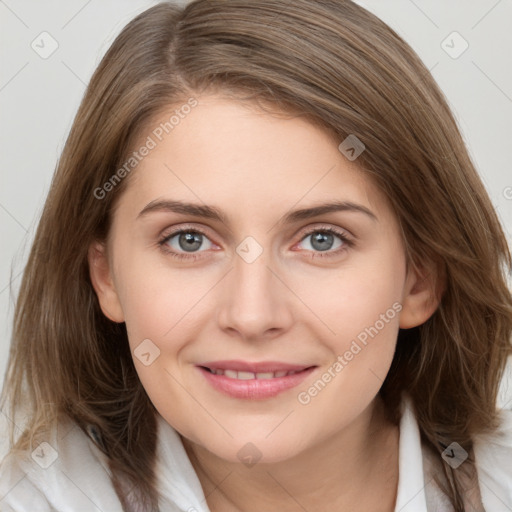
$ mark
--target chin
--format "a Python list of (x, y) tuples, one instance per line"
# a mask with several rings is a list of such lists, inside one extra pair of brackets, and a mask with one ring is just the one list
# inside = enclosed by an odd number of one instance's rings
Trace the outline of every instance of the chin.
[(307, 448), (304, 443), (304, 439), (296, 439), (289, 433), (277, 435), (272, 439), (266, 437), (268, 433), (264, 435), (251, 435), (246, 430), (243, 435), (235, 436), (229, 439), (225, 438), (216, 442), (212, 442), (211, 438), (200, 443), (203, 448), (229, 463), (242, 464), (250, 468), (255, 464), (273, 464), (285, 461), (293, 458), (300, 454), (302, 450)]

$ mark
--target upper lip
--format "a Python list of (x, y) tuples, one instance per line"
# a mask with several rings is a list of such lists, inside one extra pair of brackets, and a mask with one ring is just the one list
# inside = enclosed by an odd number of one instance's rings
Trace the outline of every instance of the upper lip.
[(294, 371), (302, 371), (314, 365), (306, 365), (283, 363), (285, 362), (272, 361), (250, 362), (238, 360), (224, 360), (222, 361), (214, 361), (202, 363), (198, 366), (206, 367), (210, 369), (215, 369), (241, 371), (256, 373), (287, 371), (287, 372)]

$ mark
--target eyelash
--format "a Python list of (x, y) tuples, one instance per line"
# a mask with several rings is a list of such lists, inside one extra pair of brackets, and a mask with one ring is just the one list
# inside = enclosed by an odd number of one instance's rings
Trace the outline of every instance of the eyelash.
[[(353, 241), (349, 239), (345, 232), (340, 231), (331, 227), (323, 227), (310, 230), (304, 234), (300, 241), (301, 242), (309, 236), (315, 233), (327, 233), (335, 235), (343, 242), (343, 246), (334, 251), (318, 251), (313, 253), (311, 257), (314, 258), (329, 258), (337, 256), (342, 252), (353, 246)], [(189, 228), (185, 227), (165, 235), (163, 238), (159, 240), (158, 244), (165, 253), (180, 260), (189, 260), (194, 261), (201, 257), (195, 255), (199, 253), (177, 253), (167, 248), (167, 242), (177, 235), (184, 233), (189, 233), (200, 234), (208, 238), (208, 236), (205, 232), (198, 228)]]

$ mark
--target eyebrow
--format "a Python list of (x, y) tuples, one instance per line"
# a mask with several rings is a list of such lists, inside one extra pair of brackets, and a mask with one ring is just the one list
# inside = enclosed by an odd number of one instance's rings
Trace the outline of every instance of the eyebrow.
[[(166, 199), (152, 201), (145, 206), (138, 215), (137, 219), (146, 215), (152, 212), (170, 212), (200, 217), (217, 221), (229, 225), (228, 219), (223, 212), (216, 207)], [(288, 213), (281, 218), (278, 224), (286, 224), (308, 219), (332, 212), (343, 211), (361, 213), (378, 222), (377, 216), (370, 210), (362, 205), (348, 201), (335, 201), (317, 205), (307, 208), (295, 210)]]

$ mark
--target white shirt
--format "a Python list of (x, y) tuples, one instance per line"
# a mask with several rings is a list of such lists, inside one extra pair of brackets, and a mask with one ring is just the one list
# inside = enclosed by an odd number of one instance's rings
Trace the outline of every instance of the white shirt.
[[(122, 512), (122, 507), (110, 481), (107, 459), (95, 445), (78, 427), (70, 424), (53, 435), (48, 445), (40, 445), (29, 455), (23, 458), (11, 456), (5, 458), (0, 466), (0, 511), (5, 512), (72, 512)], [(404, 394), (400, 424), (399, 455), (399, 479), (395, 512), (453, 512), (449, 503), (433, 484), (429, 458), (422, 446), (417, 422), (412, 411), (410, 399)], [(184, 449), (180, 435), (158, 414), (157, 476), (159, 489), (161, 493), (160, 512), (210, 512), (199, 480)], [(512, 512), (512, 411), (502, 409), (500, 428), (494, 434), (474, 439), (475, 458), (482, 502), (486, 512)]]

